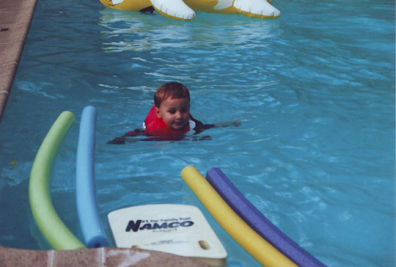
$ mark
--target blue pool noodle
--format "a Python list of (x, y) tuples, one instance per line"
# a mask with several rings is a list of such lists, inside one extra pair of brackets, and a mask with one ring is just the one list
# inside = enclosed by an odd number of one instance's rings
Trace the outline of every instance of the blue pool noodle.
[(299, 266), (304, 267), (324, 267), (326, 266), (292, 240), (281, 231), (266, 218), (260, 211), (256, 209), (230, 181), (219, 168), (211, 168), (207, 173), (206, 177), (208, 181), (212, 186), (224, 200), (239, 216), (243, 220), (255, 231), (262, 237), (287, 257)]
[(97, 207), (94, 181), (95, 177), (94, 172), (94, 161), (96, 122), (97, 112), (95, 108), (91, 106), (86, 106), (82, 112), (78, 142), (77, 152), (76, 175), (76, 196), (78, 215), (82, 232), (86, 246), (89, 248), (95, 248), (108, 246), (108, 240), (102, 225)]

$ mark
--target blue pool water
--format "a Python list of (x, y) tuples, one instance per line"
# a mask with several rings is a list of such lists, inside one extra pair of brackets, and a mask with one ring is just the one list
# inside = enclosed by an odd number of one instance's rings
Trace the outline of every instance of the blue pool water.
[[(30, 170), (38, 148), (52, 124), (62, 111), (70, 109), (76, 116), (76, 122), (61, 147), (53, 169), (51, 189), (54, 204), (59, 214), (71, 231), (81, 238), (75, 206), (75, 163), (79, 121), (82, 109), (87, 105), (94, 105), (99, 112), (97, 121), (96, 172), (98, 203), (103, 222), (107, 225), (107, 215), (110, 211), (128, 206), (161, 203), (195, 204), (202, 210), (228, 252), (229, 266), (260, 266), (257, 262), (239, 247), (219, 226), (182, 181), (179, 173), (186, 165), (194, 165), (203, 175), (212, 167), (219, 167), (245, 196), (277, 226), (294, 240), (328, 266), (395, 266), (395, 33), (394, 3), (390, 1), (336, 1), (320, 3), (312, 0), (296, 1), (273, 1), (283, 16), (274, 20), (259, 20), (237, 15), (222, 15), (198, 13), (194, 21), (185, 22), (131, 12), (106, 9), (97, 1), (67, 1), (39, 0), (36, 11), (7, 107), (0, 126), (0, 245), (28, 249), (48, 249), (33, 220), (28, 201), (28, 182)], [(192, 95), (192, 115), (206, 123), (238, 119), (243, 123), (239, 127), (211, 129), (200, 135), (210, 135), (212, 140), (202, 141), (187, 140), (176, 142), (135, 142), (124, 145), (106, 145), (107, 141), (139, 126), (153, 103), (152, 96), (158, 85), (175, 80), (186, 84)]]

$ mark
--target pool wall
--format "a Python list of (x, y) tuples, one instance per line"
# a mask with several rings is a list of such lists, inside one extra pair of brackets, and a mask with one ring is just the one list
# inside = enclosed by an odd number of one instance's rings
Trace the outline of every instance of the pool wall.
[[(159, 252), (133, 249), (106, 248), (65, 251), (42, 251), (24, 250), (4, 247), (0, 246), (0, 265), (5, 267), (12, 266), (86, 266), (105, 266), (109, 267), (127, 263), (130, 266), (152, 266), (175, 267), (182, 266), (200, 267), (210, 266), (202, 262), (179, 256)], [(37, 2), (37, 0), (0, 0), (0, 122), (5, 109), (8, 98), (19, 63), (29, 29)]]

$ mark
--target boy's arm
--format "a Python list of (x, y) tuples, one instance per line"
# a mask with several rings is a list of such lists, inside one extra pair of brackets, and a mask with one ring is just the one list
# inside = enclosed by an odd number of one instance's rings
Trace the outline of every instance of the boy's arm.
[(107, 144), (125, 144), (126, 138), (124, 137), (117, 137), (112, 140), (107, 142)]
[(240, 126), (241, 124), (242, 123), (237, 120), (235, 120), (231, 122), (222, 122), (211, 124), (204, 124), (201, 122), (191, 117), (191, 119), (193, 119), (196, 124), (195, 128), (193, 129), (197, 132), (195, 133), (199, 133), (205, 130), (213, 128), (223, 127), (236, 126)]
[(136, 129), (133, 131), (131, 131), (127, 133), (120, 137), (116, 137), (116, 138), (112, 140), (107, 142), (107, 144), (125, 144), (127, 137), (137, 136), (142, 134), (143, 131), (140, 129)]
[(233, 120), (235, 121), (227, 122), (221, 122), (212, 124), (215, 126), (213, 127), (224, 127), (235, 126), (237, 127), (241, 125), (241, 121), (240, 123), (238, 120)]

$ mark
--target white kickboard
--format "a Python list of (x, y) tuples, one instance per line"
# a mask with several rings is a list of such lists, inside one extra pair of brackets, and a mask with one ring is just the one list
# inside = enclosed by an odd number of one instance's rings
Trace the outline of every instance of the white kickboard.
[(212, 265), (221, 266), (226, 264), (227, 252), (199, 209), (196, 206), (171, 204), (157, 204), (151, 205), (135, 206), (113, 211), (108, 214), (108, 218), (111, 232), (116, 246), (123, 248), (139, 248), (159, 251), (187, 257), (198, 258)]

